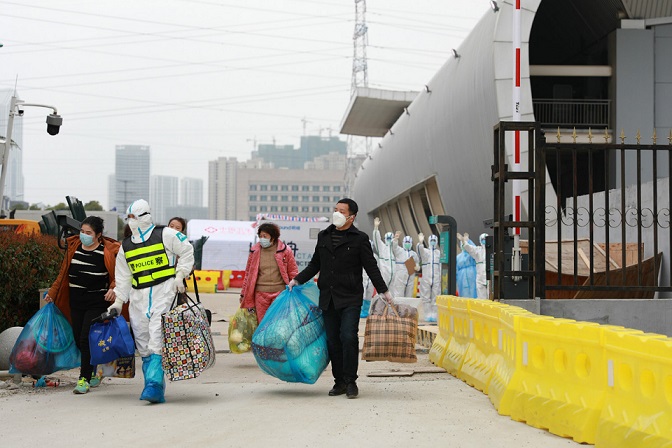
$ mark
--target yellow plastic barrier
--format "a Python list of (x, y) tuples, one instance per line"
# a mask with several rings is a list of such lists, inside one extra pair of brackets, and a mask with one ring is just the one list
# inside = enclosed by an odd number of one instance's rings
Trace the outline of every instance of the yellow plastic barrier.
[(500, 327), (497, 336), (497, 343), (501, 357), (495, 366), (488, 387), (488, 394), (491, 401), (500, 414), (510, 416), (514, 393), (509, 386), (515, 373), (516, 366), (522, 345), (518, 343), (518, 336), (521, 318), (535, 315), (522, 308), (506, 305), (500, 309)]
[(594, 443), (596, 427), (605, 398), (607, 372), (602, 343), (602, 327), (598, 324), (543, 317), (527, 317), (520, 320), (520, 341), (522, 345), (521, 361), (516, 368), (515, 382), (509, 386), (516, 391), (511, 410), (511, 419), (524, 421), (531, 426), (547, 429), (555, 434), (583, 443)]
[(449, 296), (449, 302), (450, 311), (449, 322), (449, 330), (451, 337), (448, 342), (446, 351), (441, 366), (453, 375), (459, 377), (459, 373), (466, 353), (471, 342), (470, 337), (471, 320), (469, 314), (469, 306), (470, 300), (466, 299), (460, 299), (453, 296)]
[(605, 403), (598, 421), (595, 445), (601, 447), (672, 447), (672, 339), (656, 334), (647, 334), (627, 329), (618, 330), (606, 329), (603, 333), (607, 368), (607, 383)]
[(218, 285), (218, 289), (222, 290), (226, 290), (229, 289), (230, 285), (230, 280), (232, 271), (230, 270), (224, 270), (222, 271), (221, 272), (221, 277), (220, 277)]
[(646, 334), (639, 330), (536, 315), (521, 308), (497, 303), (445, 296), (436, 298), (439, 311), (439, 333), (430, 352), (432, 362), (487, 393), (499, 413), (582, 443), (593, 443), (598, 448), (631, 447), (672, 447), (672, 339), (662, 335)]
[(488, 394), (488, 385), (494, 369), (501, 360), (498, 343), (499, 339), (501, 310), (504, 305), (497, 302), (482, 300), (472, 300), (469, 309), (471, 321), (472, 334), (469, 336), (472, 342), (468, 348), (461, 368), (458, 377), (470, 385)]
[[(215, 293), (217, 287), (219, 276), (221, 275), (221, 271), (210, 271), (202, 270), (200, 271), (194, 271), (193, 275), (196, 275), (197, 284), (199, 292), (210, 293)], [(187, 290), (194, 293), (193, 282), (190, 276), (187, 282)]]
[(429, 352), (429, 360), (438, 367), (442, 366), (443, 361), (451, 335), (450, 330), (450, 303), (449, 296), (437, 296), (436, 301), (438, 312), (438, 333), (435, 337)]

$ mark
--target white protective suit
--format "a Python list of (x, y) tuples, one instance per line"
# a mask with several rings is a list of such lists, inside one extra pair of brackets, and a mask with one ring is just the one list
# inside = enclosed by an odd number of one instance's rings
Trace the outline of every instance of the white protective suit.
[(395, 258), (396, 267), (394, 272), (393, 283), (390, 289), (393, 297), (413, 297), (414, 289), (415, 273), (409, 274), (407, 269), (405, 263), (409, 258), (413, 258), (415, 266), (419, 266), (419, 260), (417, 254), (412, 248), (412, 238), (406, 235), (403, 240), (403, 248), (398, 246), (397, 244), (393, 244), (393, 250)]
[[(159, 284), (143, 289), (133, 289), (131, 285), (132, 275), (125, 257), (123, 246), (119, 250), (116, 260), (115, 273), (116, 285), (114, 289), (117, 300), (129, 302), (129, 313), (131, 326), (133, 330), (137, 349), (141, 357), (146, 357), (153, 354), (161, 355), (163, 346), (162, 327), (161, 315), (169, 311), (176, 294), (177, 287), (176, 283), (180, 283), (189, 276), (194, 262), (193, 247), (182, 233), (168, 227), (164, 227), (162, 233), (163, 243), (169, 260), (173, 263), (177, 256), (176, 275)], [(129, 222), (132, 231), (131, 242), (139, 243), (147, 240), (156, 226), (152, 222), (148, 203), (143, 200), (137, 200), (128, 207), (127, 214), (133, 214), (137, 217), (137, 227)]]
[(441, 276), (440, 253), (438, 246), (438, 238), (434, 235), (429, 236), (429, 248), (426, 249), (422, 241), (417, 244), (416, 249), (419, 258), (422, 271), (422, 276), (419, 283), (419, 291), (423, 304), (425, 320), (432, 322), (437, 320), (438, 314), (436, 303), (436, 297), (440, 294), (441, 288)]
[[(460, 247), (470, 255), (475, 261), (477, 274), (476, 278), (478, 299), (487, 299), (488, 297), (486, 271), (485, 259), (486, 257), (485, 238), (487, 237), (487, 233), (482, 233), (479, 238), (480, 246), (474, 246), (470, 244), (461, 243)], [(467, 239), (469, 234), (464, 234)]]
[[(363, 295), (363, 302), (362, 309), (360, 314), (360, 318), (364, 318), (368, 317), (371, 302), (375, 288), (372, 282), (365, 269), (363, 269), (362, 274), (364, 294)], [(370, 241), (373, 250), (374, 258), (379, 266), (378, 256), (376, 252), (372, 241)]]
[[(395, 270), (395, 259), (392, 247), (393, 241), (393, 235), (390, 231), (385, 234), (385, 241), (381, 240), (380, 232), (377, 227), (374, 227), (373, 236), (374, 252), (378, 253), (378, 266), (384, 281), (392, 291), (392, 282)], [(391, 291), (392, 296), (395, 297), (394, 292)]]

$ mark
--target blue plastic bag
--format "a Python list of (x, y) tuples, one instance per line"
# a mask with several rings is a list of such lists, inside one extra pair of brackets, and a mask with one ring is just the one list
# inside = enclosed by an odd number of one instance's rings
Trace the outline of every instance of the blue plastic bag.
[(304, 285), (296, 286), (290, 291), (288, 288), (277, 297), (267, 311), (252, 338), (252, 351), (259, 366), (265, 373), (287, 382), (315, 383), (328, 364), (329, 360), (322, 312), (317, 305), (319, 296), (319, 292), (314, 282), (309, 282)]
[(134, 356), (135, 352), (135, 345), (127, 323), (123, 316), (117, 316), (100, 323), (98, 322), (91, 325), (89, 333), (89, 343), (91, 355), (91, 365), (105, 364), (120, 358), (125, 357)]
[(38, 376), (47, 375), (60, 370), (67, 370), (79, 367), (81, 354), (74, 341), (74, 336), (70, 324), (58, 308), (53, 303), (49, 303), (31, 318), (21, 332), (10, 354), (10, 366), (9, 373), (14, 374), (19, 373)]
[[(459, 296), (465, 298), (478, 298), (477, 292), (476, 279), (477, 274), (476, 265), (476, 261), (465, 251), (463, 251), (456, 256), (456, 277), (458, 292)], [(475, 245), (470, 239), (468, 244)]]

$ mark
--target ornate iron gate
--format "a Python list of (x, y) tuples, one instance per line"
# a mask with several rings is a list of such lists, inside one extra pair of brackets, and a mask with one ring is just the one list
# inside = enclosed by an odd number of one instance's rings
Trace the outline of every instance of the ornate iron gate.
[[(672, 129), (661, 145), (654, 129), (650, 138), (653, 144), (643, 144), (639, 130), (632, 145), (622, 131), (614, 143), (608, 131), (595, 136), (590, 129), (579, 134), (574, 130), (571, 135), (561, 135), (560, 130), (551, 138), (546, 138), (538, 123), (501, 122), (495, 128), (495, 161), (493, 168), (495, 215), (494, 287), (493, 299), (508, 299), (505, 279), (530, 278), (534, 285), (527, 298), (653, 298), (655, 294), (671, 292), (672, 264), (668, 262), (663, 270), (663, 259), (672, 255), (672, 231), (670, 206), (672, 199), (669, 177), (672, 172)], [(515, 223), (505, 220), (506, 198), (504, 191), (505, 181), (526, 178), (529, 182), (527, 216), (532, 217), (530, 221)], [(515, 272), (505, 269), (506, 261), (505, 244), (506, 230), (514, 227), (528, 228), (529, 269)], [(527, 135), (530, 172), (516, 173), (507, 172), (504, 134), (516, 130)]]

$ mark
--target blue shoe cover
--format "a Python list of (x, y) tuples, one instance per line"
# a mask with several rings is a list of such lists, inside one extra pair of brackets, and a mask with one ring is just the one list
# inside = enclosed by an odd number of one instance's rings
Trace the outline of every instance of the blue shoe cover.
[(165, 380), (162, 365), (162, 359), (161, 355), (155, 354), (150, 355), (150, 356), (142, 358), (143, 364), (143, 370), (145, 385), (140, 397), (140, 400), (145, 400), (154, 403), (165, 403)]
[(140, 400), (144, 400), (153, 403), (165, 403), (164, 388), (154, 383), (151, 383), (146, 385), (141, 394)]

